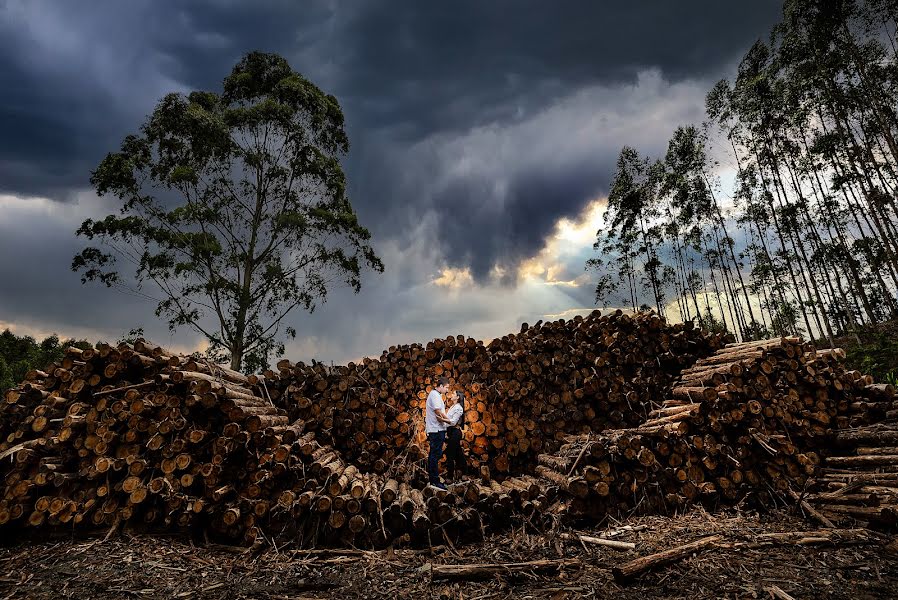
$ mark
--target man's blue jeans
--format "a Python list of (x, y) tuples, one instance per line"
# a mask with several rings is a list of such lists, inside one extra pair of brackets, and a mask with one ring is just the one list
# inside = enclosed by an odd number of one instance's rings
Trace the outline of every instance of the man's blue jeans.
[(442, 457), (446, 435), (446, 431), (435, 432), (427, 433), (429, 445), (429, 452), (427, 466), (430, 484), (435, 484), (440, 482), (438, 467), (439, 462)]

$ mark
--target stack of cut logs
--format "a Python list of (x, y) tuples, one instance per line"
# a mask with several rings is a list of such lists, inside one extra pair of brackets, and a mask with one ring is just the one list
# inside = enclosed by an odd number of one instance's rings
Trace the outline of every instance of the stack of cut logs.
[[(328, 543), (380, 545), (399, 540), (422, 542), (473, 535), (516, 519), (667, 510), (694, 502), (733, 503), (751, 492), (799, 488), (826, 457), (825, 492), (851, 499), (876, 487), (893, 488), (895, 464), (898, 427), (874, 423), (894, 410), (893, 390), (843, 368), (839, 351), (819, 352), (793, 338), (724, 346), (724, 339), (683, 326), (667, 326), (653, 316), (595, 315), (534, 326), (484, 345), (462, 337), (391, 349), (380, 358), (342, 367), (280, 363), (277, 371), (253, 377), (166, 351), (146, 342), (68, 351), (65, 358), (5, 393), (0, 406), (0, 527), (57, 526), (182, 528), (248, 543), (273, 539), (301, 545)], [(466, 436), (470, 453), (482, 463), (480, 477), (442, 490), (426, 486), (419, 454), (421, 407), (436, 378), (446, 375), (469, 394)], [(889, 452), (863, 449), (856, 458), (890, 472), (872, 484), (868, 472), (848, 481), (837, 470), (851, 466), (823, 453), (832, 434), (841, 442), (868, 447), (872, 438), (892, 445)]]
[(667, 325), (655, 315), (629, 316), (618, 311), (605, 315), (596, 310), (589, 316), (523, 326), (520, 333), (498, 338), (486, 345), (462, 336), (434, 340), (425, 346), (417, 344), (389, 348), (378, 360), (367, 359), (341, 367), (280, 361), (277, 372), (265, 373), (277, 405), (285, 409), (292, 419), (303, 419), (309, 427), (361, 468), (381, 473), (407, 448), (415, 459), (426, 444), (422, 426), (425, 398), (440, 376), (450, 377), (452, 387), (466, 394), (465, 448), (469, 457), (498, 474), (532, 470), (538, 453), (557, 449), (564, 435), (637, 425), (666, 393), (679, 371), (724, 345), (728, 338), (718, 334), (706, 334), (688, 324)]
[[(609, 511), (624, 512), (637, 508), (649, 512), (675, 508), (698, 501), (732, 503), (751, 493), (776, 490), (786, 495), (815, 473), (829, 444), (828, 433), (833, 426), (847, 426), (860, 408), (867, 419), (870, 401), (883, 402), (893, 391), (841, 366), (841, 350), (816, 351), (793, 337), (778, 340), (730, 345), (684, 371), (666, 402), (638, 427), (570, 437), (557, 453), (539, 455), (538, 473), (570, 493), (572, 513), (598, 516)], [(867, 459), (872, 464), (885, 464), (889, 459), (880, 457)]]
[(803, 499), (825, 519), (835, 522), (858, 522), (863, 525), (894, 526), (898, 523), (898, 402), (893, 386), (886, 384), (866, 386), (866, 397), (850, 404), (850, 427), (832, 432), (831, 450), (824, 459), (820, 475), (808, 484)]
[(114, 526), (121, 523), (150, 528), (187, 528), (249, 543), (272, 538), (306, 544), (334, 541), (380, 545), (392, 540), (480, 531), (484, 522), (499, 524), (513, 514), (530, 514), (545, 507), (553, 490), (525, 476), (485, 484), (470, 482), (446, 492), (424, 487), (414, 473), (404, 479), (362, 472), (331, 446), (319, 444), (301, 421), (291, 421), (264, 396), (265, 386), (259, 378), (173, 355), (140, 339), (136, 344), (83, 350), (69, 348), (64, 359), (45, 371), (32, 371), (23, 384), (6, 392), (0, 407), (0, 454), (2, 482), (0, 526)]

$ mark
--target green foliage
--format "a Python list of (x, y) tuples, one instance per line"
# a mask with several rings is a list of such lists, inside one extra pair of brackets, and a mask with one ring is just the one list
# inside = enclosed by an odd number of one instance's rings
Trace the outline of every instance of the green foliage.
[(56, 335), (51, 335), (39, 343), (33, 338), (29, 336), (17, 336), (7, 329), (0, 334), (0, 390), (7, 390), (25, 379), (26, 373), (32, 369), (43, 369), (52, 363), (59, 360), (64, 356), (65, 347), (74, 346), (84, 349), (90, 344), (83, 340), (77, 341), (70, 339), (61, 342)]
[(143, 339), (145, 336), (144, 329), (140, 327), (130, 329), (128, 333), (122, 336), (118, 341), (118, 343), (126, 343), (132, 345), (139, 339)]
[(711, 311), (706, 309), (705, 313), (698, 319), (700, 327), (704, 330), (711, 333), (719, 333), (724, 334), (729, 332), (725, 324), (714, 316)]
[[(657, 254), (657, 248), (662, 242), (662, 230), (650, 224), (657, 218), (657, 190), (659, 182), (659, 166), (642, 157), (632, 148), (624, 146), (619, 156), (608, 200), (607, 208), (603, 216), (605, 229), (598, 232), (594, 248), (601, 256), (587, 260), (587, 268), (600, 272), (600, 278), (595, 290), (597, 303), (607, 304), (615, 301), (612, 296), (626, 284), (626, 291), (621, 300), (629, 303), (635, 311), (639, 307), (637, 288), (644, 288), (651, 291), (655, 310), (663, 316), (665, 297), (663, 289), (663, 265)], [(612, 267), (617, 272), (617, 278), (601, 272), (605, 267)]]
[(898, 371), (890, 371), (884, 375), (881, 382), (887, 383), (893, 386), (898, 386)]
[[(898, 318), (898, 236), (894, 224), (898, 208), (898, 52), (895, 40), (898, 6), (894, 0), (784, 0), (782, 18), (767, 39), (759, 39), (740, 60), (734, 81), (719, 81), (706, 96), (707, 123), (675, 129), (654, 179), (647, 176), (649, 162), (628, 146), (622, 151), (608, 196), (609, 215), (593, 246), (600, 255), (586, 264), (600, 273), (595, 301), (605, 302), (624, 286), (634, 309), (640, 304), (643, 280), (652, 281), (654, 298), (674, 298), (680, 320), (706, 320), (707, 306), (713, 302), (714, 318), (746, 340), (773, 335), (817, 336), (832, 344), (839, 333)], [(891, 360), (887, 342), (857, 350), (868, 369), (883, 369)], [(718, 160), (735, 169), (735, 188), (722, 191)]]
[(846, 352), (846, 363), (849, 367), (871, 375), (877, 380), (892, 383), (889, 378), (894, 379), (898, 373), (898, 340), (892, 332), (882, 331), (876, 333), (865, 335), (860, 344), (847, 345)]
[(138, 289), (151, 288), (160, 299), (155, 314), (166, 319), (171, 330), (187, 325), (206, 336), (215, 355), (231, 361), (232, 368), (253, 371), (266, 365), (271, 352), (281, 356), (285, 347), (278, 334), (295, 337), (296, 331), (281, 324), (294, 307), (311, 312), (325, 297), (333, 284), (340, 282), (359, 292), (363, 268), (383, 271), (383, 265), (369, 244), (370, 234), (360, 223), (346, 193), (346, 180), (339, 160), (350, 148), (339, 103), (300, 75), (281, 56), (255, 52), (245, 56), (224, 81), (222, 94), (199, 90), (188, 95), (170, 94), (161, 100), (138, 134), (126, 137), (119, 151), (108, 154), (92, 174), (91, 181), (99, 194), (116, 196), (122, 203), (120, 214), (83, 222), (77, 233), (106, 247), (88, 247), (73, 258), (72, 269), (81, 272), (83, 282), (98, 281), (110, 287), (129, 287), (129, 280), (116, 270), (117, 257), (137, 265), (134, 280)]

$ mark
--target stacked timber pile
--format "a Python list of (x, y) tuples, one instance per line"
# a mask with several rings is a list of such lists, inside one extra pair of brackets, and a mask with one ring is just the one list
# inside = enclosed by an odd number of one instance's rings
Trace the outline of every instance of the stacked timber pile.
[(450, 377), (453, 388), (466, 393), (465, 449), (476, 465), (484, 465), (497, 475), (533, 470), (538, 453), (557, 449), (565, 435), (638, 425), (644, 421), (682, 370), (725, 344), (726, 336), (702, 333), (691, 324), (667, 325), (654, 314), (627, 315), (618, 311), (603, 315), (597, 310), (588, 316), (522, 326), (521, 332), (483, 343), (461, 336), (438, 339), (428, 343), (391, 347), (378, 358), (338, 367), (280, 361), (277, 372), (266, 373), (278, 405), (293, 419), (300, 419), (362, 469), (383, 473), (411, 443), (411, 458), (418, 458), (426, 444), (421, 424), (425, 398), (440, 376)]
[(671, 398), (651, 414), (651, 419), (637, 427), (569, 438), (557, 453), (539, 455), (538, 475), (570, 493), (572, 514), (598, 516), (610, 512), (669, 510), (698, 501), (709, 503), (735, 503), (749, 494), (771, 489), (788, 494), (815, 473), (828, 446), (830, 428), (848, 425), (883, 386), (871, 386), (869, 378), (843, 368), (840, 350), (816, 351), (796, 338), (730, 345), (687, 369), (670, 391)]
[[(23, 384), (6, 392), (0, 407), (0, 526), (56, 526), (107, 527), (122, 523), (150, 528), (194, 528), (207, 534), (251, 543), (259, 539), (288, 539), (301, 543), (340, 540), (353, 543), (382, 544), (396, 538), (431, 535), (431, 529), (460, 530), (501, 518), (516, 510), (529, 511), (547, 501), (531, 479), (508, 479), (502, 486), (470, 484), (452, 493), (426, 489), (413, 477), (403, 481), (360, 471), (331, 446), (319, 444), (301, 421), (291, 421), (266, 398), (259, 379), (173, 355), (140, 340), (133, 347), (126, 345), (84, 350), (69, 347), (65, 359), (43, 371), (32, 371)], [(466, 497), (471, 508), (461, 507)]]
[(159, 526), (186, 526), (200, 521), (225, 534), (254, 533), (254, 519), (266, 515), (271, 501), (264, 494), (272, 477), (290, 472), (281, 445), (294, 441), (302, 431), (301, 423), (290, 427), (285, 415), (253, 391), (251, 381), (242, 374), (173, 355), (140, 339), (133, 348), (125, 343), (115, 348), (105, 345), (85, 350), (68, 347), (65, 359), (43, 371), (31, 371), (23, 384), (6, 392), (0, 407), (0, 455), (3, 459), (3, 498), (0, 502), (0, 524), (56, 525), (75, 524), (102, 526), (127, 521)]
[[(598, 315), (523, 328), (521, 333), (484, 344), (457, 338), (391, 349), (380, 358), (342, 367), (280, 363), (278, 371), (252, 377), (168, 352), (147, 342), (67, 351), (66, 357), (6, 393), (0, 406), (0, 526), (15, 527), (140, 525), (149, 528), (186, 528), (230, 540), (381, 545), (400, 540), (422, 543), (436, 539), (459, 539), (524, 519), (600, 517), (629, 512), (666, 512), (693, 503), (736, 503), (749, 494), (798, 489), (827, 461), (812, 502), (825, 514), (887, 522), (894, 514), (898, 425), (876, 421), (894, 414), (894, 391), (842, 366), (840, 350), (818, 351), (794, 338), (723, 346), (723, 340), (683, 326), (667, 327), (652, 316)], [(440, 375), (470, 394), (467, 439), (471, 452), (483, 465), (480, 479), (457, 484), (444, 491), (426, 486), (416, 447), (424, 397)], [(841, 458), (827, 452), (833, 438), (856, 455)], [(857, 510), (832, 509), (850, 501)]]
[(898, 521), (898, 403), (893, 386), (886, 384), (875, 384), (865, 386), (865, 396), (850, 404), (850, 427), (832, 432), (830, 447), (819, 476), (808, 485), (804, 500), (824, 517), (835, 523), (849, 523), (867, 526), (894, 526)]

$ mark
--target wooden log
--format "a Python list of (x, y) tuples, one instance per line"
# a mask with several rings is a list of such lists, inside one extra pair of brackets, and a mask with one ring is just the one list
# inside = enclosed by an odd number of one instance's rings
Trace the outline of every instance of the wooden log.
[(838, 517), (852, 517), (864, 521), (869, 521), (890, 526), (895, 525), (898, 521), (898, 505), (884, 505), (873, 507), (852, 506), (848, 505), (828, 504), (818, 506), (822, 512)]
[(871, 397), (886, 399), (890, 399), (894, 397), (896, 392), (895, 388), (890, 384), (869, 384), (864, 387), (864, 391)]
[(474, 580), (494, 577), (501, 574), (510, 574), (532, 572), (557, 571), (562, 569), (579, 568), (582, 564), (576, 559), (548, 559), (523, 562), (509, 563), (474, 564), (436, 565), (428, 563), (419, 569), (424, 573), (429, 574), (434, 579), (451, 579)]
[(898, 472), (888, 473), (877, 472), (873, 473), (860, 472), (852, 470), (839, 472), (834, 472), (834, 470), (826, 469), (821, 477), (817, 478), (817, 481), (822, 482), (832, 481), (833, 482), (841, 482), (843, 485), (846, 481), (857, 482), (867, 482), (871, 483), (882, 482), (898, 482)]
[(205, 374), (210, 374), (216, 378), (223, 379), (242, 385), (248, 384), (248, 377), (242, 373), (230, 369), (217, 364), (210, 363), (207, 361), (199, 361), (191, 359), (183, 363), (184, 370), (195, 372), (201, 372)]
[(671, 563), (693, 555), (705, 550), (721, 541), (724, 538), (720, 535), (711, 535), (680, 546), (635, 559), (621, 565), (612, 566), (612, 571), (615, 581), (619, 583), (626, 583), (648, 571)]
[(92, 393), (92, 397), (96, 398), (116, 394), (130, 390), (136, 390), (150, 388), (156, 385), (156, 381), (146, 381), (138, 383), (99, 391)]
[(857, 455), (894, 455), (898, 456), (898, 446), (886, 446), (884, 447), (857, 447), (855, 451)]
[(834, 438), (837, 443), (844, 445), (859, 444), (863, 443), (867, 444), (882, 445), (898, 445), (898, 426), (891, 426), (884, 425), (850, 430), (837, 431)]
[(856, 528), (840, 529), (829, 529), (809, 531), (774, 532), (752, 535), (750, 540), (722, 543), (717, 545), (724, 548), (756, 548), (768, 546), (789, 545), (805, 546), (810, 545), (844, 545), (878, 543), (883, 543), (883, 536), (865, 528)]
[(834, 528), (835, 526), (829, 519), (814, 508), (796, 492), (790, 488), (787, 491), (790, 496), (799, 504), (804, 511), (826, 527)]
[(875, 455), (835, 457), (830, 457), (824, 460), (828, 466), (842, 467), (873, 466), (891, 466), (898, 465), (898, 455), (885, 455), (873, 454)]
[(289, 419), (287, 416), (277, 415), (255, 415), (247, 418), (245, 422), (245, 427), (250, 433), (259, 431), (267, 427), (282, 425), (285, 425), (289, 423)]
[(393, 479), (389, 479), (385, 482), (384, 486), (380, 492), (380, 498), (382, 506), (388, 506), (396, 500), (399, 488), (399, 482)]
[(336, 496), (341, 494), (347, 489), (358, 473), (358, 469), (353, 465), (348, 465), (339, 476), (330, 482), (327, 488), (329, 495)]
[(612, 548), (612, 549), (624, 551), (635, 550), (637, 544), (628, 542), (624, 542), (579, 534), (570, 534), (564, 533), (559, 535), (563, 539), (572, 540), (580, 542)]
[(672, 396), (676, 399), (693, 402), (713, 401), (717, 396), (717, 392), (715, 388), (711, 387), (674, 387), (671, 392)]

